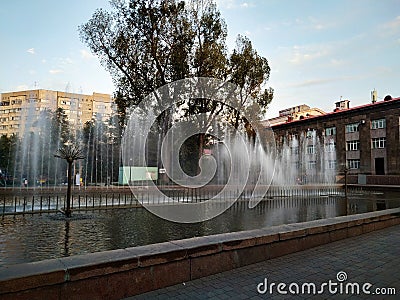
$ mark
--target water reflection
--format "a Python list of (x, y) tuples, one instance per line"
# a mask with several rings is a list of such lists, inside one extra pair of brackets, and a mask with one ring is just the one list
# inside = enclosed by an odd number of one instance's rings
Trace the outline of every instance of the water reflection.
[(65, 230), (64, 245), (64, 249), (63, 256), (69, 256), (69, 246), (70, 232), (69, 234), (70, 228), (70, 222), (71, 221), (67, 220), (65, 222)]
[[(192, 224), (178, 224), (161, 219), (142, 208), (121, 209), (94, 211), (76, 214), (76, 218), (66, 221), (53, 215), (30, 215), (6, 216), (0, 220), (0, 266), (19, 263), (73, 255), (135, 246), (206, 235), (268, 227), (283, 224), (302, 222), (318, 219), (329, 218), (346, 214), (347, 206), (343, 197), (328, 197), (314, 198), (279, 198), (263, 201), (253, 209), (248, 209), (248, 201), (239, 201), (223, 214), (218, 217), (208, 221)], [(350, 213), (360, 213), (396, 207), (400, 207), (399, 193), (373, 194), (368, 193), (349, 196), (349, 205)]]

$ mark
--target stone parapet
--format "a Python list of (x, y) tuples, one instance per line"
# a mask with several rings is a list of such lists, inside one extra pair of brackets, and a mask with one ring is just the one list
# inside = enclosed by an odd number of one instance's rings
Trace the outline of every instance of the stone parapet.
[(400, 224), (400, 208), (387, 210), (279, 226), (260, 229), (207, 236), (143, 246), (75, 256), (9, 266), (0, 269), (0, 299), (119, 299), (191, 280), (303, 250), (391, 226)]

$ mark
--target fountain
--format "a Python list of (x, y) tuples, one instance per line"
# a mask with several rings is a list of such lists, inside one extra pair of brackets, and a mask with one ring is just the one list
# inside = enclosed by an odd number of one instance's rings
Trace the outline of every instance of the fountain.
[[(313, 220), (400, 206), (397, 195), (374, 194), (360, 192), (355, 196), (352, 190), (348, 192), (348, 204), (343, 201), (341, 187), (334, 185), (336, 170), (335, 144), (330, 138), (315, 131), (287, 136), (276, 143), (270, 128), (257, 127), (257, 122), (251, 123), (259, 134), (255, 137), (228, 126), (225, 119), (216, 117), (204, 127), (198, 125), (208, 120), (207, 114), (180, 119), (174, 114), (169, 115), (170, 123), (166, 131), (157, 117), (165, 111), (161, 103), (159, 111), (149, 109), (145, 102), (138, 115), (132, 114), (122, 140), (116, 117), (105, 120), (99, 115), (80, 128), (68, 129), (63, 111), (40, 111), (37, 118), (26, 112), (27, 122), (16, 139), (14, 156), (8, 156), (7, 170), (2, 169), (2, 174), (7, 174), (7, 187), (0, 189), (0, 212), (3, 216), (0, 225), (0, 265), (10, 264), (112, 249), (124, 248), (177, 239), (258, 228)], [(56, 159), (53, 155), (69, 138), (82, 148), (82, 160), (73, 163), (69, 161), (70, 172), (66, 173), (67, 165), (65, 161)], [(64, 197), (66, 190), (64, 183), (71, 183), (66, 175), (76, 175), (70, 196)], [(56, 212), (65, 209), (73, 212), (73, 218), (66, 218)], [(27, 112), (36, 111), (33, 100), (28, 102)], [(138, 180), (131, 173), (140, 169), (143, 173)], [(177, 208), (184, 212), (176, 219)], [(23, 178), (28, 180), (27, 187), (23, 186)], [(200, 148), (197, 144), (199, 140), (205, 141)], [(131, 185), (129, 189), (119, 184)], [(27, 218), (27, 213), (35, 215)]]
[[(120, 159), (119, 142), (120, 136), (117, 117), (113, 116), (106, 120), (99, 114), (94, 116), (91, 121), (85, 124), (71, 125), (68, 121), (68, 116), (65, 110), (59, 108), (55, 110), (38, 106), (37, 100), (33, 95), (29, 95), (28, 100), (22, 103), (19, 130), (17, 135), (10, 137), (3, 137), (4, 143), (11, 142), (10, 151), (2, 173), (7, 174), (7, 180), (2, 181), (3, 186), (15, 189), (30, 188), (34, 194), (45, 188), (49, 189), (58, 190), (67, 183), (65, 168), (62, 162), (54, 158), (53, 154), (70, 139), (85, 148), (85, 159), (81, 162), (73, 165), (73, 175), (82, 178), (82, 187), (101, 185), (108, 186), (118, 180), (118, 168)], [(71, 111), (74, 105), (72, 100), (70, 104)]]

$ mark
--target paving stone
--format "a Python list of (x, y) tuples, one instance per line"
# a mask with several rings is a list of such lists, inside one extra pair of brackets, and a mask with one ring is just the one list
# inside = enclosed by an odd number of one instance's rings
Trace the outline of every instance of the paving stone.
[(382, 288), (395, 287), (398, 295), (380, 295), (375, 297), (381, 299), (397, 299), (400, 292), (400, 272), (398, 268), (400, 264), (400, 224), (388, 228), (341, 240), (314, 248), (239, 268), (191, 281), (182, 290), (182, 284), (143, 294), (128, 299), (267, 299), (369, 299), (372, 295), (330, 294), (327, 290), (321, 295), (311, 295), (305, 294), (295, 295), (289, 294), (280, 296), (275, 287), (273, 295), (268, 293), (262, 294), (257, 293), (257, 285), (267, 278), (269, 283), (296, 283), (300, 285), (306, 282), (313, 283), (317, 286), (330, 280), (337, 282), (337, 274), (341, 271), (347, 273), (347, 279), (344, 283), (357, 283), (362, 284), (366, 282), (373, 284), (372, 289), (378, 287)]

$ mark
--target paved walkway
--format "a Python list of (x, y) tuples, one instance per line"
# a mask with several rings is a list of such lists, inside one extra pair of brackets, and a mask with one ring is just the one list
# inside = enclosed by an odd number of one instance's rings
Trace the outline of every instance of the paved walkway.
[[(128, 299), (290, 299), (325, 299), (329, 298), (342, 299), (400, 299), (400, 225), (392, 227), (310, 249), (240, 268), (169, 287), (136, 296)], [(257, 285), (265, 281), (267, 277), (268, 286), (274, 283), (272, 295), (269, 288), (264, 294), (257, 293)], [(323, 294), (308, 294), (309, 288), (312, 293), (312, 285), (303, 285), (304, 283), (314, 283), (318, 292), (324, 282)], [(387, 288), (395, 288), (397, 296), (375, 295), (378, 292), (394, 293)], [(287, 285), (283, 288), (287, 295), (278, 294), (277, 285), (282, 282)], [(372, 294), (363, 294), (362, 289), (364, 283), (372, 283), (363, 287)], [(352, 289), (356, 289), (356, 283), (360, 288), (360, 294), (352, 293)], [(291, 291), (295, 292), (298, 285), (300, 291), (299, 295), (293, 295)], [(339, 281), (344, 275), (347, 275), (347, 280)], [(336, 294), (329, 292), (330, 287), (332, 291), (337, 290)], [(265, 289), (264, 283), (259, 289)], [(343, 289), (342, 295), (340, 291), (341, 285)], [(304, 293), (300, 292), (304, 286)], [(344, 292), (348, 287), (348, 294)], [(329, 280), (331, 280), (331, 285), (329, 288)], [(375, 288), (386, 288), (379, 290)]]

